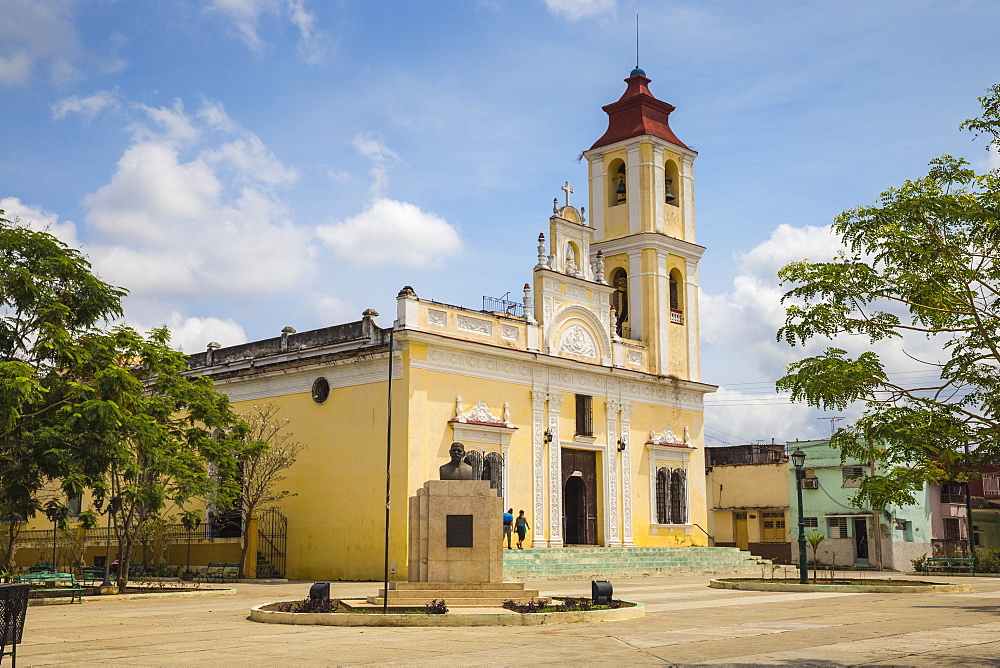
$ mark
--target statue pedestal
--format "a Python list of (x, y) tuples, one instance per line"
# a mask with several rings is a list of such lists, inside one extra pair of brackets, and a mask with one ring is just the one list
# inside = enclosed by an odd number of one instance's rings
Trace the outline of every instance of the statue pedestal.
[(409, 501), (409, 582), (474, 583), (498, 583), (503, 581), (502, 537), (503, 533), (503, 501), (490, 486), (489, 481), (475, 480), (432, 480), (425, 483)]
[(503, 501), (490, 486), (489, 481), (473, 480), (433, 480), (425, 483), (409, 501), (409, 582), (390, 582), (388, 591), (380, 588), (378, 596), (369, 596), (366, 604), (410, 607), (426, 605), (437, 599), (443, 599), (449, 607), (499, 607), (505, 600), (547, 602), (536, 590), (526, 590), (523, 583), (503, 583)]

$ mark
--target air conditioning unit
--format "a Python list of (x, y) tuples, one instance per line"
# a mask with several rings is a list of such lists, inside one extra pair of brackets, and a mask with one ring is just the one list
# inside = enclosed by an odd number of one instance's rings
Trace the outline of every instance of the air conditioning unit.
[(818, 478), (804, 478), (801, 482), (802, 489), (811, 489), (815, 490), (819, 488)]

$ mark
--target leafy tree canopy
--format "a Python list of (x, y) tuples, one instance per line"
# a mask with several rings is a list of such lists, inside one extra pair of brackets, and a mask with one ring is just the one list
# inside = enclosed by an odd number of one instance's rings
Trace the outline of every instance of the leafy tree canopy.
[(90, 488), (101, 498), (109, 493), (122, 497), (123, 506), (115, 520), (124, 543), (131, 548), (130, 533), (169, 502), (181, 506), (196, 497), (229, 502), (239, 493), (236, 460), (243, 442), (244, 423), (232, 411), (227, 398), (213, 389), (210, 380), (186, 375), (185, 356), (169, 347), (169, 332), (163, 328), (144, 335), (128, 327), (110, 323), (122, 315), (123, 289), (108, 285), (94, 275), (86, 258), (48, 233), (29, 230), (3, 218), (0, 211), (0, 514), (30, 517), (39, 509), (38, 493), (48, 480), (59, 480), (67, 495), (77, 495)]
[[(831, 441), (846, 457), (883, 462), (879, 475), (864, 480), (857, 499), (882, 508), (889, 503), (913, 503), (912, 492), (928, 479), (962, 479), (966, 448), (972, 465), (1000, 461), (1000, 169), (977, 173), (966, 160), (946, 155), (931, 161), (928, 175), (883, 192), (878, 202), (842, 213), (832, 226), (847, 248), (830, 262), (799, 261), (783, 267), (778, 274), (785, 286), (786, 321), (777, 336), (794, 347), (816, 338), (860, 337), (871, 343), (923, 336), (940, 346), (940, 358), (914, 360), (914, 366), (929, 371), (920, 375), (890, 373), (879, 354), (870, 349), (853, 357), (837, 346), (793, 363), (776, 387), (791, 392), (792, 398), (823, 409), (840, 410), (859, 401), (864, 413), (853, 425), (838, 430)], [(995, 85), (981, 99), (983, 115), (960, 126), (990, 138), (989, 147), (1000, 148), (1000, 85)], [(934, 378), (927, 382), (904, 380), (909, 378)]]

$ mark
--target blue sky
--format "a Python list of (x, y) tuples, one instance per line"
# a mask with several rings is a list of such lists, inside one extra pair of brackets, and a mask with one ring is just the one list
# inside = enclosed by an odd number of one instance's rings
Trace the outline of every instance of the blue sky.
[(104, 278), (129, 288), (128, 320), (139, 327), (170, 325), (184, 350), (274, 336), (287, 324), (303, 330), (355, 319), (372, 306), (391, 324), (397, 290), (407, 283), (422, 297), (478, 308), (483, 295), (517, 294), (535, 263), (535, 240), (565, 179), (575, 184), (580, 203), (586, 169), (577, 159), (607, 128), (602, 106), (618, 99), (635, 60), (635, 14), (641, 15), (640, 59), (656, 96), (677, 106), (671, 121), (677, 136), (701, 153), (695, 164), (698, 241), (708, 249), (701, 264), (703, 380), (724, 387), (708, 404), (709, 444), (822, 436), (828, 428), (817, 411), (789, 404), (767, 387), (797, 354), (772, 340), (782, 320), (774, 271), (793, 258), (830, 256), (837, 249), (826, 228), (839, 211), (873, 201), (884, 188), (923, 174), (927, 161), (943, 153), (966, 156), (981, 168), (998, 162), (956, 125), (979, 111), (976, 97), (1000, 78), (1000, 4), (989, 2), (658, 2), (627, 0), (561, 0), (394, 2), (275, 0), (116, 2), (109, 0), (0, 0), (0, 142), (0, 207), (83, 248)]

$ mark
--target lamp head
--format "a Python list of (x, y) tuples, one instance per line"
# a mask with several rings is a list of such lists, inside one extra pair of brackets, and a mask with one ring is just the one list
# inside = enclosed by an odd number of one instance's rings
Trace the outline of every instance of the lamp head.
[(803, 467), (806, 457), (805, 453), (800, 450), (802, 449), (796, 449), (796, 451), (791, 454), (791, 458), (794, 466), (796, 469), (800, 469)]

